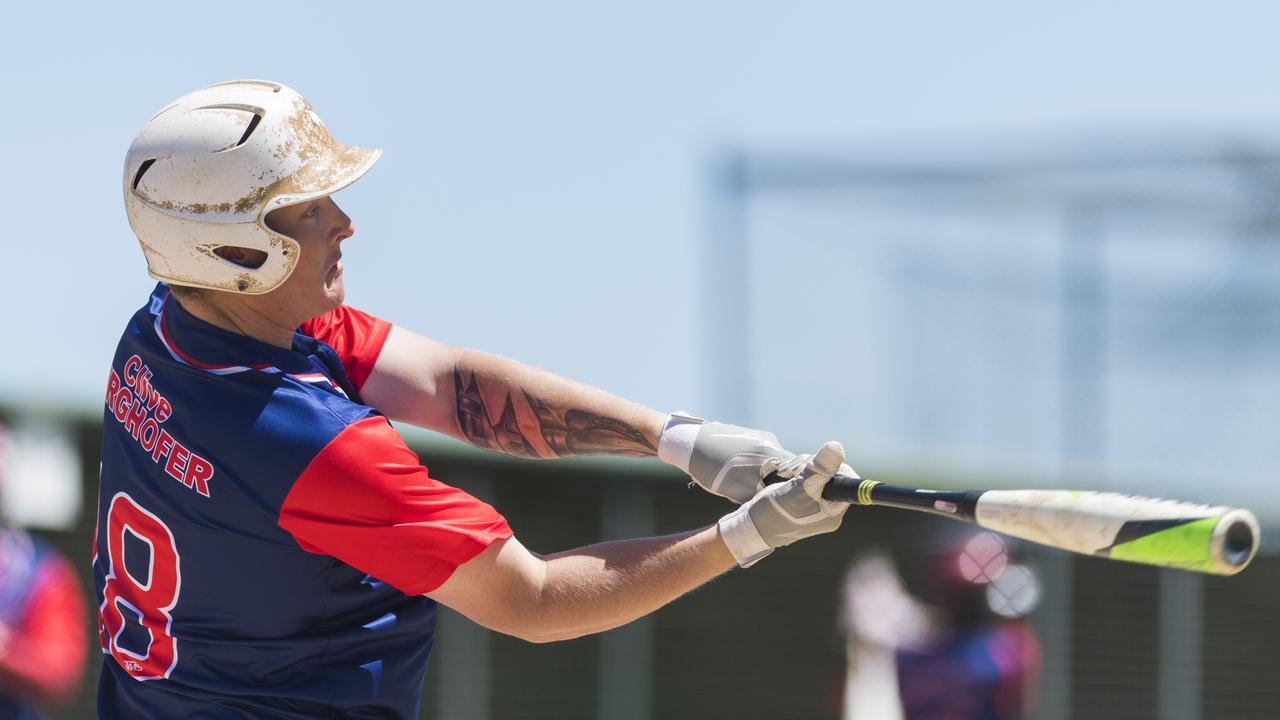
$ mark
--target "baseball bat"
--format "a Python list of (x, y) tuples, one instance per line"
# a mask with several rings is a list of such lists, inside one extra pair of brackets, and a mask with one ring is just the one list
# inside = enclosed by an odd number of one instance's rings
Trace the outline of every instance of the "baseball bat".
[[(1056, 490), (931, 490), (889, 485), (870, 480), (836, 474), (821, 493), (825, 499), (921, 511), (939, 515), (1040, 544), (1088, 555), (1214, 574), (1233, 575), (1244, 569), (1256, 554), (1260, 536), (1259, 522), (1249, 510), (1103, 492)], [(766, 484), (782, 481), (775, 471), (765, 478)]]

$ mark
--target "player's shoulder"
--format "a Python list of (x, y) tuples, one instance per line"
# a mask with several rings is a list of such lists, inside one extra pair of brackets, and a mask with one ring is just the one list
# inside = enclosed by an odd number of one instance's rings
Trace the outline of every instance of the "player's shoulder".
[(383, 333), (390, 328), (390, 323), (370, 313), (347, 304), (342, 304), (322, 314), (305, 321), (298, 329), (304, 335), (327, 342), (331, 339), (339, 339), (372, 335)]
[(299, 425), (306, 425), (335, 434), (347, 426), (379, 414), (376, 410), (347, 398), (331, 379), (318, 373), (292, 375), (282, 374), (273, 390), (256, 425), (263, 433), (297, 432)]
[(134, 318), (148, 324), (161, 314), (164, 305), (171, 292), (167, 284), (160, 282), (153, 287), (142, 306), (135, 312)]
[(218, 329), (195, 318), (173, 301), (167, 284), (158, 283), (136, 314), (116, 354), (122, 386), (139, 382), (134, 377), (146, 377), (148, 389), (174, 395), (174, 403), (201, 426), (201, 435), (225, 436), (243, 448), (244, 441), (269, 440), (302, 450), (321, 447), (348, 426), (377, 412), (349, 397), (335, 371), (323, 372), (304, 356), (289, 350), (272, 348), (253, 340)]
[(272, 452), (305, 466), (340, 437), (348, 434), (348, 428), (358, 425), (387, 424), (385, 418), (375, 409), (350, 400), (334, 389), (327, 378), (317, 378), (311, 381), (303, 377), (284, 377), (271, 393), (269, 399), (253, 418), (248, 437), (242, 447), (271, 447)]
[(145, 301), (130, 317), (125, 327), (124, 338), (131, 336), (136, 336), (152, 329), (156, 319), (160, 314), (166, 298), (170, 294), (169, 287), (164, 283), (157, 283), (148, 294)]
[(358, 390), (367, 381), (391, 332), (392, 324), (363, 311), (344, 304), (333, 309), (322, 315), (304, 322), (298, 329), (299, 334), (332, 350), (337, 355), (350, 382)]

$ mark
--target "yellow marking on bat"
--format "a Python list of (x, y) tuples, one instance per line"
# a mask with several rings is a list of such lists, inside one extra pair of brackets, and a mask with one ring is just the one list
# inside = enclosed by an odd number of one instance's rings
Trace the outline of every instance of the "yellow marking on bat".
[(857, 491), (857, 500), (860, 505), (872, 505), (871, 493), (873, 488), (881, 483), (877, 481), (864, 479), (859, 484)]

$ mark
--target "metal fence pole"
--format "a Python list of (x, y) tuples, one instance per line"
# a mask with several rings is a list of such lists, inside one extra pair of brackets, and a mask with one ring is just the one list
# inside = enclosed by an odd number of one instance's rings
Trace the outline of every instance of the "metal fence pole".
[[(488, 720), (492, 714), (492, 635), (490, 631), (452, 610), (439, 605), (437, 643), (433, 654), (448, 660), (439, 663), (438, 716), (452, 720)], [(492, 497), (492, 483), (486, 479), (467, 478), (457, 484), (473, 494), (485, 498)]]
[(703, 368), (700, 377), (705, 384), (706, 407), (698, 411), (725, 422), (748, 424), (752, 422), (751, 381), (750, 294), (748, 290), (750, 266), (750, 249), (745, 230), (745, 195), (749, 192), (744, 158), (738, 153), (728, 152), (711, 165), (707, 222), (697, 278), (702, 289), (698, 308)]
[[(1063, 302), (1061, 345), (1060, 433), (1063, 482), (1066, 487), (1076, 487), (1081, 473), (1098, 471), (1104, 449), (1102, 393), (1102, 368), (1105, 336), (1100, 251), (1100, 226), (1097, 210), (1085, 204), (1067, 204), (1062, 244), (1061, 287)], [(1073, 672), (1072, 657), (1074, 572), (1071, 558), (1059, 553), (1045, 556), (1045, 599), (1040, 620), (1045, 666), (1038, 717), (1047, 720), (1067, 720), (1071, 717)]]
[[(620, 628), (601, 634), (599, 641), (597, 709), (596, 717), (602, 720), (651, 720), (654, 664), (654, 629), (652, 616), (646, 616)], [(653, 497), (648, 489), (634, 485), (614, 484), (607, 488), (601, 499), (601, 520), (604, 539), (609, 540), (649, 536), (655, 532)]]
[(1202, 688), (1203, 646), (1203, 598), (1204, 578), (1199, 574), (1183, 571), (1166, 569), (1161, 571), (1159, 586), (1158, 663), (1157, 709), (1160, 720), (1201, 720), (1203, 707)]

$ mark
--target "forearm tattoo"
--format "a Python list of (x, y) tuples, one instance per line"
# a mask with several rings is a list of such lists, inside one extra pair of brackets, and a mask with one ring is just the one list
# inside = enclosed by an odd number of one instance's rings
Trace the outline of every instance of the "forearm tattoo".
[(460, 364), (455, 364), (454, 377), (457, 419), (463, 436), (475, 446), (522, 457), (535, 458), (558, 458), (578, 455), (607, 454), (642, 456), (655, 454), (655, 447), (642, 432), (621, 421), (578, 409), (555, 408), (523, 389), (519, 390), (525, 402), (517, 406), (510, 391), (506, 394), (499, 414), (494, 418), (486, 408), (476, 374), (463, 370)]

